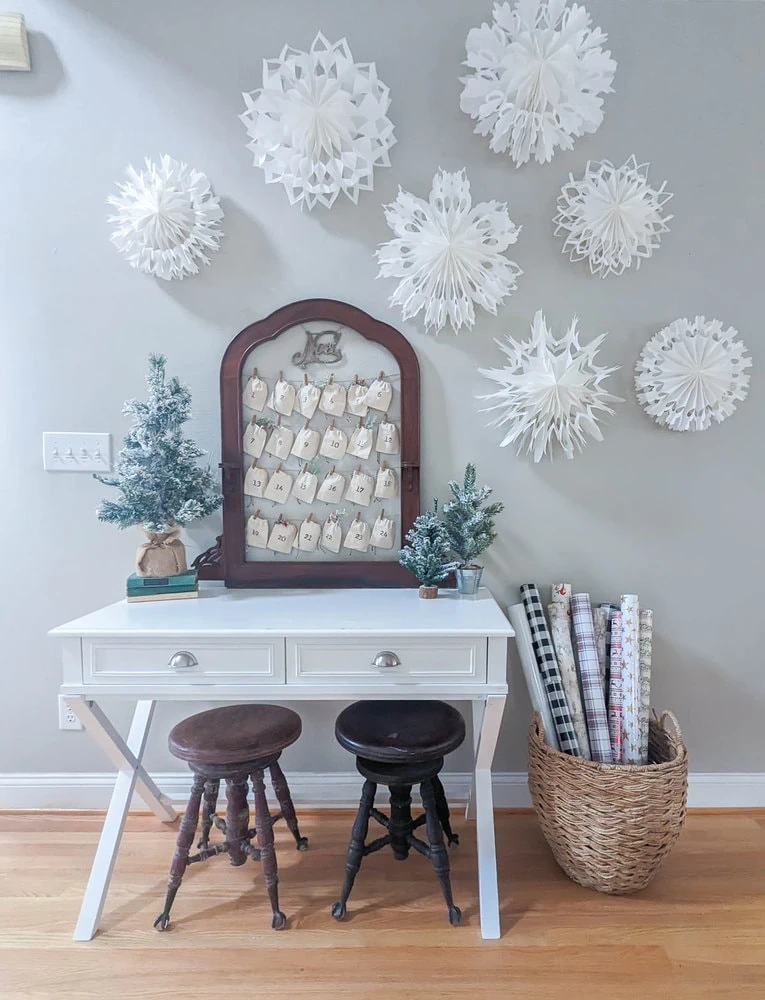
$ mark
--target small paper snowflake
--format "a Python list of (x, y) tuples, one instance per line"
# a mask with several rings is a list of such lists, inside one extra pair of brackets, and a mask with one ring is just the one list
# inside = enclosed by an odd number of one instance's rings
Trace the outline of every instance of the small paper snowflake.
[(255, 165), (264, 169), (266, 183), (282, 183), (292, 204), (298, 203), (312, 209), (317, 202), (331, 208), (341, 191), (355, 204), (361, 190), (373, 190), (373, 175), (375, 166), (390, 166), (389, 151), (396, 141), (393, 124), (387, 116), (390, 101), (389, 90), (378, 78), (374, 63), (355, 63), (345, 38), (332, 44), (319, 31), (308, 53), (285, 45), (278, 59), (263, 61), (263, 87), (243, 96), (247, 110), (240, 116), (251, 139), (247, 148), (253, 152)]
[(588, 258), (591, 272), (605, 278), (610, 272), (619, 275), (634, 262), (637, 270), (643, 258), (648, 258), (659, 245), (661, 235), (668, 230), (667, 223), (673, 216), (662, 216), (663, 207), (672, 195), (666, 191), (666, 181), (656, 190), (647, 181), (648, 164), (638, 165), (634, 154), (619, 168), (608, 161), (592, 164), (588, 162), (584, 176), (578, 181), (571, 175), (559, 195), (556, 234), (567, 233), (562, 251), (569, 254), (572, 261)]
[(491, 136), (490, 148), (497, 153), (506, 152), (519, 167), (533, 156), (539, 163), (550, 161), (556, 149), (571, 150), (575, 137), (595, 132), (603, 121), (602, 94), (610, 93), (616, 65), (609, 52), (601, 49), (608, 36), (598, 28), (591, 28), (589, 15), (584, 7), (561, 0), (519, 0), (512, 8), (510, 3), (494, 4), (493, 24), (471, 29), (466, 40), (467, 58), (465, 64), (474, 72), (460, 81), (465, 84), (460, 101), (461, 109), (478, 121), (474, 132)]
[(483, 412), (499, 411), (489, 427), (509, 427), (499, 447), (517, 443), (517, 454), (524, 450), (537, 462), (550, 452), (556, 440), (569, 460), (587, 444), (587, 436), (599, 441), (603, 438), (597, 422), (603, 413), (614, 414), (608, 404), (623, 401), (602, 388), (602, 381), (619, 367), (596, 367), (594, 360), (605, 333), (582, 347), (575, 316), (563, 338), (555, 339), (540, 309), (534, 316), (530, 340), (519, 342), (509, 337), (496, 342), (509, 361), (503, 369), (480, 369), (481, 373), (501, 386), (500, 390), (477, 398), (492, 402)]
[(118, 185), (118, 194), (108, 198), (106, 202), (116, 208), (117, 213), (108, 217), (108, 221), (118, 224), (110, 239), (134, 269), (168, 280), (198, 273), (200, 263), (209, 264), (209, 254), (218, 250), (222, 236), (219, 224), (223, 217), (218, 198), (213, 195), (208, 178), (202, 173), (165, 155), (158, 164), (146, 158), (145, 170), (137, 171), (130, 165), (127, 170), (128, 181)]
[(499, 303), (516, 289), (521, 268), (502, 253), (517, 240), (520, 229), (510, 218), (506, 204), (493, 201), (472, 205), (470, 186), (464, 171), (451, 173), (440, 170), (434, 177), (428, 202), (400, 189), (396, 201), (385, 207), (386, 219), (396, 238), (378, 247), (377, 256), (380, 266), (378, 277), (392, 277), (401, 279), (390, 299), (392, 304), (400, 305), (405, 321), (423, 310), (426, 329), (432, 327), (438, 332), (449, 321), (456, 334), (463, 325), (472, 326), (475, 320), (474, 302), (496, 315)]
[(645, 346), (636, 365), (635, 385), (639, 402), (656, 422), (674, 431), (694, 431), (708, 429), (713, 421), (720, 423), (735, 411), (736, 403), (746, 398), (750, 377), (745, 371), (753, 364), (734, 328), (725, 329), (720, 321), (699, 316), (692, 321), (686, 318), (676, 320), (653, 337)]

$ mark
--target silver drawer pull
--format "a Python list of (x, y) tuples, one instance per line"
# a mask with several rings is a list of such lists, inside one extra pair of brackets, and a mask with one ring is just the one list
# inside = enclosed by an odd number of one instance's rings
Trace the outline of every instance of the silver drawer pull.
[(401, 661), (395, 652), (385, 650), (378, 653), (371, 662), (374, 667), (381, 668), (392, 668), (401, 666)]
[(185, 650), (180, 650), (173, 654), (168, 662), (168, 666), (174, 669), (186, 669), (194, 667), (198, 665), (198, 661), (194, 654)]

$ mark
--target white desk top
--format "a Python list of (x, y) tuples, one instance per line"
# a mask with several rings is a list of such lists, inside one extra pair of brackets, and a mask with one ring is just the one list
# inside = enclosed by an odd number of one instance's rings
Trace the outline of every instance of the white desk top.
[(415, 589), (271, 590), (224, 589), (220, 584), (201, 584), (199, 599), (134, 603), (118, 602), (56, 628), (50, 634), (54, 636), (97, 636), (186, 635), (205, 636), (302, 635), (373, 634), (514, 636), (512, 627), (489, 591), (483, 587), (475, 599), (460, 598), (455, 591), (444, 591), (434, 600), (420, 600)]

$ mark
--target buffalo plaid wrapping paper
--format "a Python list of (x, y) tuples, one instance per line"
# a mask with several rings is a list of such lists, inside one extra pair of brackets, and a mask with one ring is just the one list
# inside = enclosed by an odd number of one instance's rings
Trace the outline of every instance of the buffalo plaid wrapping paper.
[(608, 715), (613, 763), (622, 763), (622, 716), (623, 694), (622, 686), (623, 680), (623, 649), (622, 642), (623, 634), (622, 611), (613, 611), (611, 624), (610, 671), (610, 685), (608, 703)]
[(539, 593), (535, 585), (522, 585), (520, 591), (528, 620), (538, 666), (544, 682), (561, 750), (573, 756), (581, 756), (575, 731), (573, 726), (552, 643)]
[(572, 615), (585, 708), (587, 718), (590, 748), (593, 760), (603, 763), (612, 763), (611, 744), (603, 688), (601, 681), (590, 598), (589, 594), (573, 594), (571, 599)]

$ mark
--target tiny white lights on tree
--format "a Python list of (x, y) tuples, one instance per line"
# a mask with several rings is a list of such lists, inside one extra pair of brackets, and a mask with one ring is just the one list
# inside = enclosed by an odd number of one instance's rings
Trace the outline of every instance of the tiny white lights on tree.
[(645, 346), (636, 365), (635, 385), (639, 402), (656, 422), (674, 431), (694, 431), (708, 429), (713, 421), (720, 423), (734, 412), (736, 403), (745, 399), (750, 379), (746, 371), (752, 363), (745, 346), (737, 337), (737, 331), (731, 327), (725, 329), (720, 321), (699, 316), (692, 321), (686, 318), (676, 320), (653, 337)]
[(634, 154), (620, 168), (607, 161), (588, 163), (584, 176), (576, 181), (572, 175), (562, 188), (558, 201), (558, 213), (554, 220), (557, 225), (556, 234), (566, 233), (562, 253), (569, 253), (571, 261), (588, 259), (591, 272), (605, 278), (610, 273), (619, 275), (634, 262), (637, 270), (643, 258), (648, 258), (659, 245), (661, 235), (668, 230), (667, 223), (673, 216), (662, 216), (663, 207), (672, 195), (666, 191), (666, 180), (657, 190), (647, 182), (648, 164), (638, 165)]
[(138, 171), (131, 166), (127, 168), (128, 181), (118, 185), (118, 194), (108, 198), (106, 202), (118, 210), (107, 219), (117, 225), (110, 239), (135, 269), (168, 280), (198, 273), (200, 263), (208, 264), (210, 254), (218, 250), (223, 233), (218, 226), (223, 217), (218, 198), (213, 195), (208, 178), (202, 173), (167, 156), (162, 156), (159, 163), (146, 159), (144, 170)]
[(390, 166), (389, 151), (396, 141), (393, 124), (387, 116), (390, 102), (388, 88), (378, 79), (375, 63), (355, 63), (346, 39), (331, 44), (320, 31), (307, 52), (285, 46), (278, 59), (263, 61), (263, 87), (243, 96), (247, 109), (241, 116), (251, 140), (246, 147), (253, 152), (255, 165), (264, 169), (266, 183), (282, 183), (292, 204), (298, 203), (312, 209), (317, 202), (330, 209), (341, 191), (355, 204), (361, 190), (373, 190), (373, 175), (375, 166)]
[(396, 237), (378, 248), (377, 255), (380, 265), (378, 277), (393, 277), (401, 280), (390, 298), (391, 303), (401, 306), (404, 320), (418, 315), (423, 309), (426, 329), (434, 326), (436, 334), (449, 321), (456, 334), (462, 326), (474, 324), (476, 303), (495, 315), (500, 303), (516, 289), (521, 268), (502, 253), (517, 240), (520, 229), (510, 218), (506, 203), (491, 201), (472, 205), (470, 186), (464, 171), (452, 173), (439, 170), (434, 177), (428, 201), (401, 190), (393, 203), (385, 207), (386, 219)]
[(500, 447), (517, 443), (517, 453), (526, 452), (537, 462), (552, 451), (556, 440), (569, 460), (587, 444), (587, 436), (599, 441), (603, 438), (597, 422), (604, 413), (614, 414), (608, 404), (623, 401), (602, 388), (602, 381), (619, 367), (600, 367), (595, 364), (595, 356), (606, 335), (601, 335), (582, 347), (577, 326), (577, 317), (573, 318), (566, 333), (559, 339), (554, 338), (541, 310), (536, 313), (532, 324), (530, 340), (520, 342), (506, 336), (504, 343), (496, 341), (509, 362), (501, 369), (480, 369), (480, 373), (499, 384), (499, 391), (478, 397), (491, 403), (483, 412), (497, 411), (489, 427), (508, 427)]
[(497, 153), (507, 153), (518, 167), (533, 157), (540, 163), (550, 161), (557, 148), (571, 150), (576, 137), (596, 131), (603, 120), (602, 95), (611, 92), (616, 63), (602, 47), (608, 36), (592, 24), (585, 8), (562, 0), (519, 0), (513, 7), (510, 3), (494, 4), (493, 24), (471, 29), (466, 40), (467, 58), (465, 64), (474, 72), (460, 81), (465, 84), (460, 101), (461, 109), (478, 122), (474, 132), (490, 137), (490, 148)]

